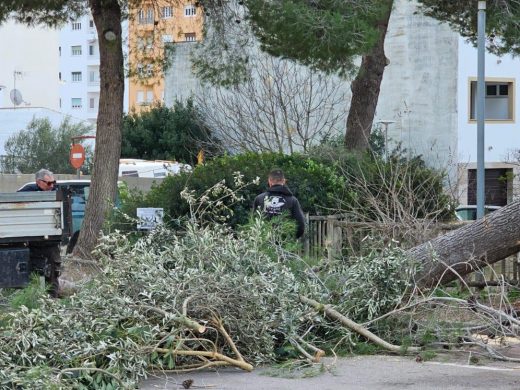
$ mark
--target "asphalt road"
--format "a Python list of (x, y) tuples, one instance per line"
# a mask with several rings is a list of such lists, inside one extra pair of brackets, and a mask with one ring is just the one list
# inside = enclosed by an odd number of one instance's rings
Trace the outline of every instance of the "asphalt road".
[(436, 361), (416, 362), (414, 358), (393, 356), (359, 356), (351, 358), (342, 358), (334, 362), (328, 359), (324, 360), (324, 365), (329, 368), (317, 375), (304, 378), (273, 377), (273, 369), (266, 368), (258, 369), (250, 373), (228, 368), (215, 371), (195, 372), (183, 374), (174, 374), (166, 376), (151, 377), (142, 383), (140, 388), (146, 390), (169, 389), (184, 389), (182, 382), (186, 380), (194, 380), (190, 389), (237, 390), (281, 390), (292, 389), (299, 390), (374, 389), (419, 389), (424, 390), (443, 389), (496, 389), (505, 390), (509, 389), (520, 390), (520, 363), (493, 362), (476, 365), (467, 365), (467, 358), (451, 359), (436, 359)]

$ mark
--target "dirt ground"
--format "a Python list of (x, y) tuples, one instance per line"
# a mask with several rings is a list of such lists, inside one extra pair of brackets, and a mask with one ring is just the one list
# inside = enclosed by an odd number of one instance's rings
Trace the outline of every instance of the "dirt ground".
[[(196, 389), (233, 390), (307, 390), (368, 389), (372, 390), (389, 389), (419, 389), (424, 390), (443, 389), (520, 389), (520, 363), (491, 362), (468, 364), (468, 354), (457, 356), (437, 356), (433, 361), (419, 362), (413, 357), (389, 356), (360, 356), (349, 358), (343, 358), (336, 360), (325, 358), (322, 365), (318, 365), (314, 371), (302, 372), (294, 378), (291, 374), (272, 368), (261, 368), (249, 373), (235, 369), (221, 369), (217, 371), (211, 371), (152, 376), (141, 383), (140, 389), (146, 390), (171, 389), (185, 389), (188, 381), (193, 381), (189, 388)], [(517, 352), (520, 358), (520, 347)]]

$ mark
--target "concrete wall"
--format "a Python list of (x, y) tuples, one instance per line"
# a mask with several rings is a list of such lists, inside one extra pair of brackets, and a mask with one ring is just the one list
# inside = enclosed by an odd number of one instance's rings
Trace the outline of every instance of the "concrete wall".
[(180, 42), (172, 44), (174, 48), (172, 62), (165, 75), (165, 80), (164, 101), (167, 106), (173, 106), (176, 100), (183, 101), (192, 96), (200, 89), (200, 83), (191, 70), (192, 67), (190, 58), (191, 52), (196, 44), (196, 42)]
[[(0, 174), (0, 192), (14, 192), (23, 185), (29, 182), (34, 182), (35, 179), (33, 174)], [(149, 191), (153, 183), (160, 183), (163, 179), (144, 178), (127, 177), (118, 179), (128, 184), (129, 189), (138, 189), (145, 192)], [(56, 174), (55, 177), (59, 180), (70, 180), (77, 179), (77, 175)], [(81, 179), (90, 179), (90, 176), (81, 176)]]
[(385, 50), (389, 63), (385, 70), (376, 115), (375, 122), (382, 120), (392, 120), (396, 122), (388, 126), (389, 145), (394, 146), (399, 142), (416, 154), (422, 154), (430, 165), (440, 167), (455, 166), (457, 146), (457, 78), (458, 60), (457, 56), (458, 36), (446, 25), (442, 25), (434, 19), (415, 13), (417, 9), (416, 5), (408, 0), (396, 0), (391, 17), (385, 44)]

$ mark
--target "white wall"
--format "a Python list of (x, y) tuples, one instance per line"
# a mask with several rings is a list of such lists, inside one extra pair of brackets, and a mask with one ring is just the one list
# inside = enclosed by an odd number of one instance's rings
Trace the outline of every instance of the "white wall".
[(385, 70), (374, 123), (381, 120), (392, 120), (396, 122), (389, 125), (388, 130), (390, 149), (399, 142), (415, 154), (422, 154), (430, 165), (441, 167), (454, 166), (457, 147), (457, 71), (458, 61), (457, 56), (458, 36), (446, 25), (441, 25), (437, 20), (416, 13), (416, 5), (408, 0), (396, 0), (390, 21), (385, 43), (385, 50), (389, 63)]
[[(486, 52), (485, 67), (486, 77), (503, 78), (515, 78), (515, 101), (514, 110), (516, 119), (514, 123), (485, 123), (485, 159), (486, 163), (506, 161), (508, 153), (515, 149), (520, 149), (520, 128), (518, 124), (520, 113), (520, 107), (518, 83), (520, 79), (520, 59), (515, 59), (509, 55), (498, 57)], [(460, 38), (458, 54), (461, 59), (458, 74), (458, 121), (459, 125), (458, 130), (459, 145), (458, 152), (460, 163), (476, 162), (477, 146), (477, 123), (469, 121), (469, 90), (468, 83), (470, 77), (477, 78), (477, 49)]]
[(0, 107), (13, 107), (8, 94), (14, 87), (13, 71), (20, 72), (16, 77), (16, 89), (21, 91), (23, 99), (26, 103), (22, 103), (22, 107), (26, 106), (47, 107), (53, 109), (59, 109), (58, 69), (59, 65), (58, 48), (58, 31), (47, 28), (30, 28), (9, 20), (0, 26), (0, 84), (7, 87), (0, 91)]

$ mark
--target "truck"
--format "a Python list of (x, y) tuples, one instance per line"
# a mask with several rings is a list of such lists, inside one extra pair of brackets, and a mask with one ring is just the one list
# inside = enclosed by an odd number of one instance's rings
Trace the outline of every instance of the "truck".
[(49, 286), (49, 292), (51, 296), (57, 296), (59, 288), (58, 278), (60, 274), (61, 258), (60, 248), (64, 235), (68, 233), (65, 229), (63, 191), (36, 191), (34, 192), (0, 193), (0, 288), (17, 288), (26, 286), (29, 282), (31, 273), (41, 274)]

